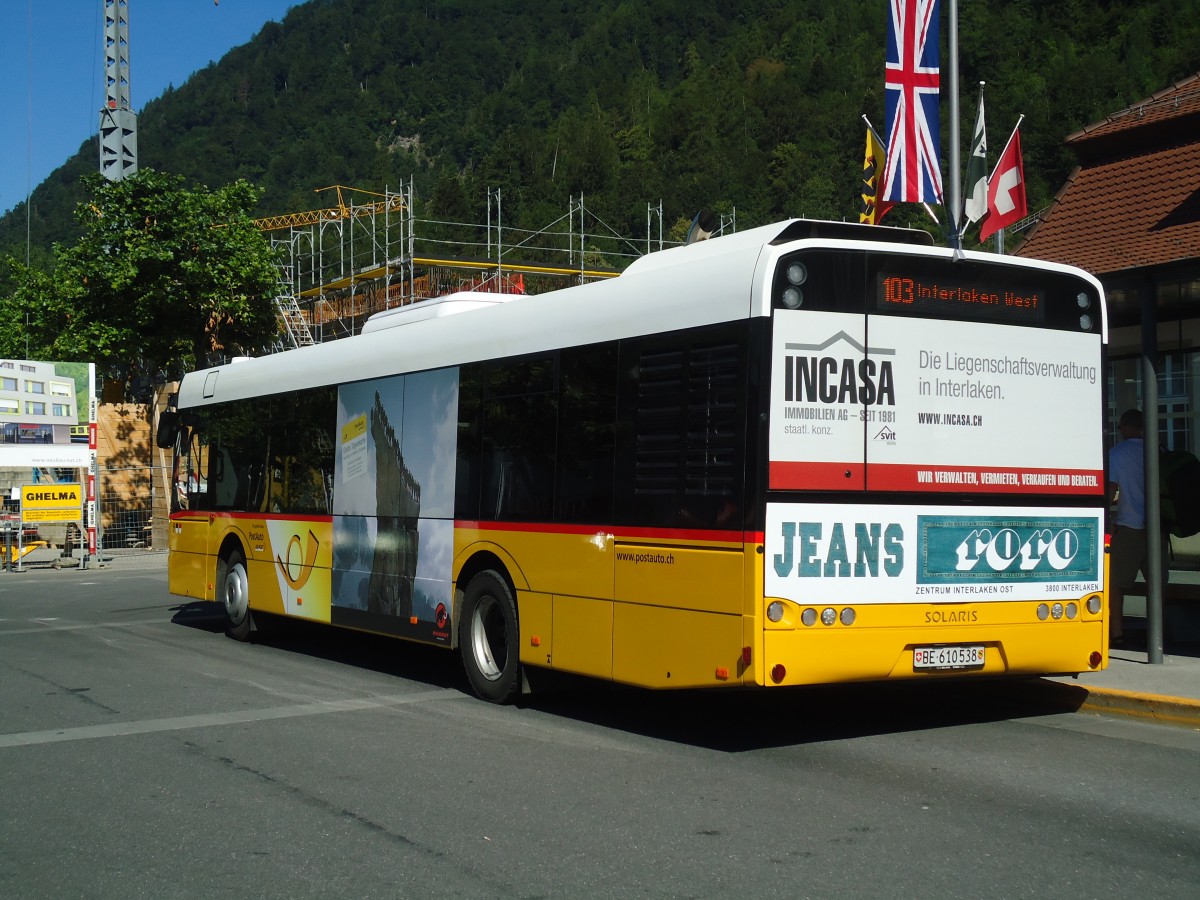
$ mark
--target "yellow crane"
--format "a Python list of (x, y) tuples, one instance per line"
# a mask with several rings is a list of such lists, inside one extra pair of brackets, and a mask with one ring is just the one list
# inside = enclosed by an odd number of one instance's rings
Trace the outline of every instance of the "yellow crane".
[[(399, 212), (406, 209), (403, 196), (399, 194), (383, 194), (337, 185), (316, 189), (315, 193), (332, 190), (336, 191), (337, 205), (321, 209), (270, 216), (254, 219), (254, 224), (262, 231), (280, 230), (292, 227), (301, 227), (328, 222), (340, 221), (392, 211)], [(343, 191), (379, 197), (384, 199), (361, 204), (347, 204)]]

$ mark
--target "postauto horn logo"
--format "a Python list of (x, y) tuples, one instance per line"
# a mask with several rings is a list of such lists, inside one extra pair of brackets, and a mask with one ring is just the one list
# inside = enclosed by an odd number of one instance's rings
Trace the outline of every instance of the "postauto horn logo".
[(303, 550), (300, 536), (294, 533), (289, 539), (284, 557), (276, 555), (275, 561), (278, 569), (288, 586), (295, 591), (303, 589), (311, 576), (316, 560), (320, 542), (310, 529), (307, 536), (307, 542)]

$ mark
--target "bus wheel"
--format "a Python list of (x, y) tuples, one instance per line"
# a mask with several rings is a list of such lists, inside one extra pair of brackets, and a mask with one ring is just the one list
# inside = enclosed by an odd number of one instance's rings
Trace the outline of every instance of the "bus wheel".
[(475, 693), (483, 699), (496, 703), (505, 703), (511, 700), (519, 686), (519, 663), (517, 609), (512, 593), (504, 579), (496, 571), (488, 570), (475, 575), (470, 581), (465, 592), (461, 621), (460, 647), (467, 676)]
[(217, 599), (224, 605), (227, 621), (227, 634), (236, 640), (245, 641), (249, 639), (252, 626), (252, 618), (249, 606), (249, 593), (248, 578), (244, 558), (240, 550), (234, 549), (218, 561), (217, 582)]

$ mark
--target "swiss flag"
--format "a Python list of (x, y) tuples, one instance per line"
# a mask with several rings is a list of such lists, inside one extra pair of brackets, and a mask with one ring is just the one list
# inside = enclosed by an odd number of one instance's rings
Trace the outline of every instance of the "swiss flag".
[(1028, 215), (1019, 130), (1014, 130), (1013, 134), (1005, 148), (988, 182), (987, 199), (987, 212), (982, 221), (979, 239), (983, 242), (995, 232), (1020, 220)]

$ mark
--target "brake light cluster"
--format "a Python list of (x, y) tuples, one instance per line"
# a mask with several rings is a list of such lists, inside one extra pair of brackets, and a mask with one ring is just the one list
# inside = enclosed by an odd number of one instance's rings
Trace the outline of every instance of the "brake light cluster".
[(1059, 601), (1052, 604), (1040, 603), (1037, 608), (1036, 613), (1039, 620), (1044, 621), (1048, 619), (1059, 620), (1065, 617), (1069, 620), (1074, 620), (1078, 615), (1078, 605), (1074, 602), (1064, 604)]
[[(1080, 610), (1079, 605), (1073, 601), (1065, 602), (1039, 603), (1036, 609), (1037, 618), (1041, 621), (1065, 619), (1069, 621), (1075, 620), (1079, 616)], [(1084, 604), (1086, 611), (1093, 615), (1099, 614), (1102, 608), (1102, 595), (1098, 594), (1089, 595)]]
[[(856, 611), (851, 607), (846, 607), (839, 610), (832, 607), (827, 607), (819, 611), (812, 607), (807, 607), (801, 612), (800, 621), (804, 626), (813, 626), (819, 622), (826, 626), (831, 626), (839, 622), (843, 625), (852, 625), (856, 619)], [(773, 623), (777, 623), (783, 620), (786, 611), (784, 604), (780, 601), (773, 601), (767, 605), (766, 615), (768, 620)]]
[(815, 625), (818, 621), (825, 626), (831, 626), (838, 622), (847, 626), (852, 625), (856, 619), (856, 611), (851, 607), (845, 607), (839, 611), (831, 607), (826, 607), (818, 613), (816, 609), (810, 607), (803, 610), (801, 614), (801, 622), (806, 626)]

